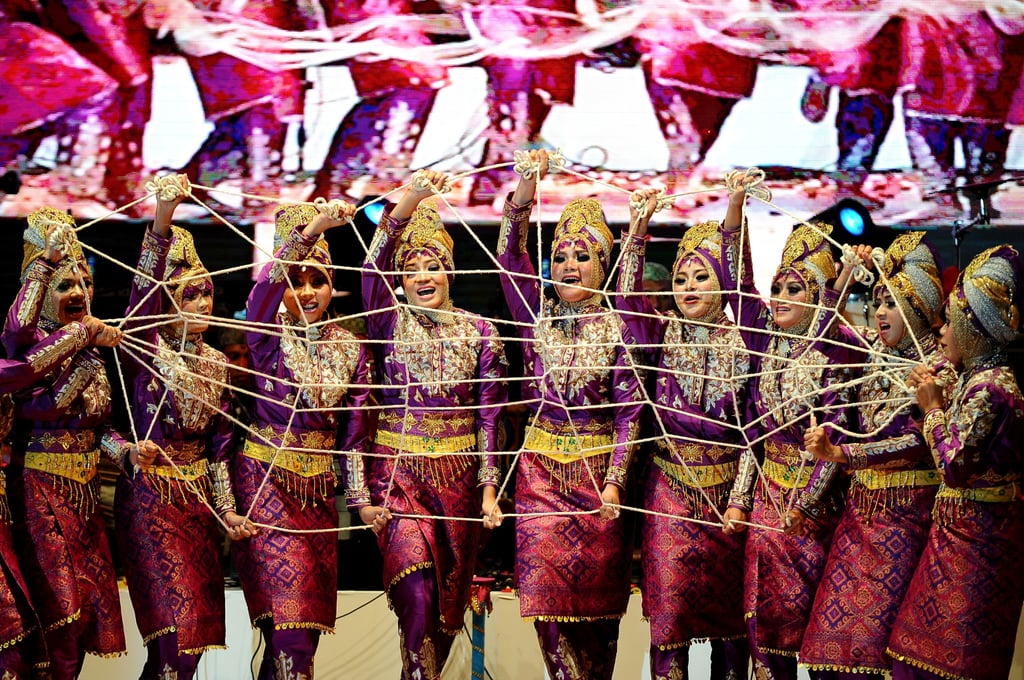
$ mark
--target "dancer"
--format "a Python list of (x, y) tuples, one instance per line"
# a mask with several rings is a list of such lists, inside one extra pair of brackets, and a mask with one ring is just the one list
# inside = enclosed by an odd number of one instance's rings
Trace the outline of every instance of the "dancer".
[(609, 267), (613, 240), (597, 200), (573, 200), (563, 211), (555, 232), (550, 258), (555, 299), (542, 299), (540, 284), (526, 250), (527, 224), (539, 180), (548, 170), (548, 153), (537, 149), (529, 154), (535, 173), (524, 173), (514, 193), (506, 200), (497, 250), (504, 295), (524, 343), (523, 350), (527, 381), (523, 386), (524, 399), (532, 399), (532, 418), (518, 462), (516, 497), (516, 576), (522, 617), (533, 620), (550, 677), (611, 678), (616, 654), (619, 623), (628, 603), (632, 534), (619, 509), (638, 430), (643, 395), (623, 341), (621, 320), (602, 304), (601, 287)]
[[(42, 631), (37, 613), (31, 603), (27, 584), (17, 558), (11, 526), (12, 518), (6, 494), (6, 478), (0, 470), (0, 676), (17, 680), (30, 677), (35, 661), (45, 661), (45, 651), (41, 639)], [(28, 387), (93, 343), (97, 346), (111, 346), (120, 338), (118, 330), (108, 327), (93, 317), (86, 316), (80, 321), (73, 321), (48, 336), (25, 353), (26, 360), (0, 359), (0, 443), (6, 441), (13, 425), (15, 405), (11, 394)]]
[[(322, 321), (332, 294), (331, 259), (322, 233), (340, 225), (355, 213), (352, 205), (334, 201), (321, 212), (309, 204), (286, 206), (276, 216), (277, 249), (274, 261), (262, 269), (247, 302), (247, 321), (252, 325), (246, 336), (261, 398), (255, 403), (255, 419), (241, 454), (235, 461), (233, 480), (237, 502), (254, 524), (284, 529), (262, 528), (248, 540), (233, 543), (233, 551), (252, 623), (262, 631), (266, 646), (258, 677), (267, 680), (289, 673), (313, 678), (313, 660), (321, 632), (332, 632), (335, 620), (337, 580), (337, 512), (334, 505), (335, 481), (332, 450), (364, 452), (367, 429), (365, 406), (368, 398), (366, 350), (353, 335), (334, 323)], [(231, 510), (229, 498), (217, 499), (219, 511)], [(336, 437), (343, 419), (343, 440), (336, 446)], [(283, 300), (285, 312), (277, 312)]]
[[(495, 497), (500, 479), (497, 454), (506, 390), (507, 363), (499, 334), (491, 322), (453, 306), (449, 291), (454, 278), (453, 243), (432, 203), (423, 200), (444, 186), (446, 175), (432, 171), (420, 171), (398, 204), (384, 213), (368, 255), (363, 278), (364, 305), (381, 375), (381, 409), (368, 479), (370, 498), (353, 494), (348, 501), (375, 530), (384, 559), (384, 582), (390, 603), (398, 616), (404, 678), (439, 679), (455, 635), (462, 630), (480, 539), (480, 523), (464, 521), (417, 519), (416, 515), (483, 519), (488, 529), (501, 521)], [(407, 304), (396, 304), (390, 270), (403, 288)]]
[[(102, 359), (96, 349), (84, 348), (17, 396), (8, 492), (14, 524), (15, 548), (43, 629), (51, 678), (59, 680), (78, 677), (86, 652), (103, 656), (123, 655), (125, 646), (117, 585), (98, 501), (99, 483), (96, 474), (101, 449), (111, 457), (120, 470), (129, 458), (131, 465), (150, 465), (154, 456), (131, 445), (109, 427), (111, 390)], [(74, 221), (69, 215), (49, 207), (29, 214), (22, 274), (23, 285), (8, 315), (2, 339), (9, 357), (35, 362), (40, 358), (28, 353), (33, 346), (52, 335), (76, 328), (76, 322), (85, 322), (92, 293), (92, 278), (74, 231)], [(93, 340), (92, 345), (111, 345), (120, 340), (120, 330), (105, 329)]]
[[(750, 664), (743, 615), (743, 533), (723, 534), (722, 527), (694, 523), (687, 518), (719, 523), (725, 511), (744, 444), (738, 418), (742, 412), (749, 361), (738, 332), (725, 315), (719, 223), (709, 221), (689, 228), (678, 245), (671, 284), (676, 308), (661, 316), (646, 295), (641, 295), (648, 222), (657, 201), (651, 190), (644, 192), (643, 214), (631, 203), (631, 231), (622, 235), (623, 258), (616, 303), (626, 325), (626, 342), (640, 346), (643, 364), (654, 367), (655, 432), (661, 436), (644, 484), (644, 509), (676, 516), (646, 515), (642, 525), (643, 611), (651, 626), (650, 666), (652, 680), (688, 677), (689, 646), (696, 641), (711, 639), (711, 678), (744, 677)], [(746, 193), (742, 186), (731, 198), (725, 228), (738, 226)]]
[[(748, 239), (740, 240), (740, 229), (723, 230), (724, 290), (739, 290), (739, 299), (729, 298), (744, 342), (752, 358), (749, 436), (763, 460), (759, 485), (752, 452), (744, 454), (726, 513), (726, 531), (742, 531), (745, 527), (730, 520), (747, 520), (758, 525), (781, 528), (752, 532), (746, 543), (744, 582), (744, 608), (755, 669), (776, 679), (797, 677), (796, 658), (828, 552), (835, 521), (842, 504), (842, 490), (836, 482), (839, 466), (821, 461), (805, 465), (801, 460), (802, 436), (813, 416), (819, 424), (847, 425), (849, 366), (863, 362), (853, 333), (835, 323), (836, 295), (828, 283), (836, 278), (836, 267), (823, 235), (829, 232), (828, 225), (803, 225), (794, 230), (786, 242), (781, 263), (773, 280), (770, 306), (756, 299)], [(840, 290), (853, 269), (848, 266), (842, 280), (836, 282)]]
[(1021, 500), (1022, 442), (1024, 435), (1024, 401), (1006, 353), (1007, 344), (1021, 337), (1022, 308), (1019, 299), (1024, 279), (1024, 262), (1015, 247), (1001, 244), (976, 256), (961, 274), (946, 304), (946, 319), (939, 340), (944, 356), (962, 372), (950, 398), (946, 400), (935, 369), (924, 364), (914, 369), (907, 384), (916, 389), (917, 403), (925, 414), (922, 430), (941, 477), (927, 543), (895, 622), (887, 651), (893, 658), (893, 680), (959, 677), (991, 680), (1008, 678), (1024, 594), (1024, 583), (1018, 575), (1024, 555), (1024, 504)]
[(905, 393), (905, 381), (916, 362), (938, 367), (942, 383), (950, 390), (957, 377), (951, 364), (942, 361), (934, 329), (943, 301), (941, 281), (935, 256), (920, 231), (900, 235), (885, 252), (880, 279), (874, 288), (876, 329), (862, 331), (871, 346), (871, 357), (859, 389), (859, 432), (869, 435), (864, 441), (851, 440), (841, 445), (832, 444), (828, 428), (811, 428), (804, 434), (804, 448), (818, 459), (837, 463), (852, 474), (851, 484), (800, 650), (800, 665), (808, 667), (812, 677), (833, 678), (873, 677), (879, 680), (891, 670), (891, 661), (885, 654), (891, 627), (925, 543), (931, 523), (931, 512), (939, 479), (920, 428), (919, 419)]
[[(130, 595), (148, 657), (140, 678), (193, 677), (204, 650), (225, 646), (224, 586), (220, 558), (220, 531), (212, 509), (213, 500), (232, 497), (227, 465), (232, 455), (232, 423), (224, 414), (230, 410), (225, 356), (202, 341), (212, 306), (213, 285), (186, 230), (170, 226), (174, 210), (189, 192), (188, 179), (183, 176), (164, 177), (152, 228), (146, 232), (128, 303), (127, 326), (141, 349), (128, 353), (127, 372), (132, 389), (133, 422), (142, 446), (159, 452), (154, 466), (118, 479), (115, 507), (117, 532)], [(255, 528), (231, 510), (224, 511), (229, 536), (236, 540), (250, 536)], [(177, 317), (161, 325), (161, 316)]]

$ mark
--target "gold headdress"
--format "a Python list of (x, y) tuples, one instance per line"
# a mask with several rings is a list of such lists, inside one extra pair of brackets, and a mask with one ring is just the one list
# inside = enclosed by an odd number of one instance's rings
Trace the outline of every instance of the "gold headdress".
[[(28, 227), (24, 233), (24, 255), (20, 277), (25, 280), (28, 270), (32, 263), (45, 255), (47, 243), (47, 228), (55, 226), (50, 238), (64, 257), (55, 265), (55, 270), (50, 279), (41, 311), (42, 318), (59, 323), (59, 312), (54, 306), (54, 292), (68, 276), (78, 279), (81, 275), (82, 270), (88, 271), (88, 264), (75, 231), (75, 220), (67, 213), (48, 207), (44, 207), (30, 213), (28, 217)], [(86, 290), (87, 297), (90, 291)]]
[(446, 231), (433, 201), (426, 200), (419, 203), (408, 223), (399, 236), (399, 243), (394, 256), (394, 271), (401, 271), (410, 255), (423, 251), (427, 251), (436, 257), (449, 273), (449, 280), (453, 278), (454, 263), (453, 254), (454, 243), (452, 237)]
[(171, 241), (167, 259), (167, 267), (164, 278), (170, 285), (169, 292), (179, 309), (183, 302), (185, 289), (190, 286), (199, 286), (211, 281), (209, 274), (199, 257), (191, 233), (177, 226), (171, 226)]
[[(943, 303), (942, 285), (935, 253), (924, 240), (925, 232), (908, 232), (897, 237), (886, 251), (881, 268), (887, 279), (892, 292), (916, 337), (926, 333), (937, 323)], [(875, 287), (876, 296), (885, 289), (884, 282), (880, 280)]]
[[(275, 234), (274, 241), (276, 254), (286, 242), (290, 234), (297, 228), (303, 228), (315, 218), (319, 212), (315, 206), (307, 204), (294, 204), (283, 206), (275, 215)], [(326, 239), (320, 238), (307, 255), (304, 261), (309, 262), (327, 278), (333, 284), (332, 260)]]
[(961, 274), (950, 297), (950, 322), (953, 326), (955, 340), (965, 359), (984, 355), (1017, 339), (1021, 333), (1021, 308), (1018, 298), (1018, 290), (1024, 278), (1024, 264), (1018, 251), (1010, 245), (1001, 245), (989, 249), (976, 256)]
[(569, 239), (577, 238), (582, 239), (593, 260), (601, 266), (593, 271), (595, 280), (589, 283), (589, 287), (598, 288), (603, 282), (605, 275), (610, 265), (610, 258), (614, 240), (612, 233), (608, 227), (600, 204), (596, 199), (575, 199), (565, 206), (555, 230), (552, 248), (552, 255), (558, 250), (560, 245)]
[(835, 264), (829, 243), (825, 240), (825, 236), (831, 234), (832, 226), (816, 222), (813, 226), (806, 224), (797, 227), (789, 236), (784, 248), (781, 262), (775, 276), (776, 280), (788, 272), (794, 272), (805, 282), (809, 295), (808, 303), (817, 304), (820, 299), (820, 292), (827, 282), (836, 276)]

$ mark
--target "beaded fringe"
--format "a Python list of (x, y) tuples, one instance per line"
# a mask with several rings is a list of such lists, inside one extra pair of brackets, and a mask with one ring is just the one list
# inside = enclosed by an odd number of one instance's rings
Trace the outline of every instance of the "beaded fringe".
[(886, 648), (886, 653), (890, 656), (899, 661), (924, 670), (936, 675), (947, 680), (964, 680), (965, 676), (956, 675), (919, 661), (895, 653), (890, 649)]
[(849, 497), (860, 509), (865, 524), (870, 524), (873, 517), (879, 513), (885, 513), (891, 508), (910, 505), (914, 503), (917, 493), (923, 488), (919, 486), (893, 487), (881, 489), (871, 489), (855, 482), (850, 485)]
[(537, 458), (549, 476), (549, 484), (557, 480), (559, 490), (563, 493), (576, 490), (585, 485), (589, 488), (593, 485), (592, 475), (599, 488), (603, 487), (608, 464), (607, 456), (600, 455), (565, 463), (561, 463), (541, 454), (537, 454)]
[(405, 568), (394, 577), (391, 580), (386, 586), (385, 591), (390, 609), (395, 609), (391, 600), (390, 593), (393, 587), (403, 578), (417, 571), (435, 567), (433, 561), (424, 561), (409, 566)]
[[(303, 629), (311, 629), (316, 630), (323, 634), (335, 634), (335, 628), (312, 622), (286, 622), (284, 623), (274, 623), (274, 630)], [(252, 628), (257, 631), (259, 622), (268, 619), (273, 620), (273, 612), (266, 612), (257, 616), (252, 619)]]
[[(722, 511), (724, 504), (728, 501), (733, 481), (715, 485), (710, 487), (703, 487), (703, 494), (700, 489), (690, 486), (668, 475), (665, 475), (670, 487), (677, 493), (685, 497), (692, 509), (701, 508), (714, 513), (715, 508)], [(708, 506), (708, 498), (713, 507)]]
[(178, 498), (187, 503), (189, 494), (193, 496), (201, 503), (209, 503), (210, 493), (210, 483), (208, 478), (202, 478), (191, 481), (146, 474), (145, 478), (151, 487), (158, 495), (161, 504), (171, 504)]
[(302, 509), (306, 508), (307, 504), (316, 508), (318, 498), (321, 504), (327, 504), (328, 492), (334, 489), (336, 481), (333, 471), (310, 477), (305, 477), (279, 467), (275, 467), (273, 472), (276, 480), (280, 483), (287, 494), (300, 500)]
[(479, 464), (475, 455), (446, 455), (439, 457), (430, 457), (425, 455), (403, 454), (398, 459), (400, 464), (412, 471), (420, 480), (430, 483), (435, 488), (449, 486), (469, 468)]

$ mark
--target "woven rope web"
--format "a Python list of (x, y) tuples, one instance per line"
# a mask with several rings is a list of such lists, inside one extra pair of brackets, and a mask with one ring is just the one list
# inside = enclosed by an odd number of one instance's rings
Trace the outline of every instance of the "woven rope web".
[[(140, 340), (133, 334), (145, 328), (187, 318), (195, 320), (201, 318), (208, 323), (211, 329), (230, 327), (247, 332), (271, 333), (280, 336), (279, 328), (218, 317), (199, 317), (185, 314), (175, 305), (166, 316), (154, 317), (132, 317), (134, 327), (127, 330), (115, 356), (115, 369), (119, 377), (118, 384), (127, 397), (126, 402), (131, 404), (131, 397), (125, 380), (120, 353), (128, 355), (150, 366), (157, 355), (157, 347)], [(473, 174), (497, 167), (515, 166), (516, 171), (527, 176), (538, 169), (531, 166), (527, 156), (518, 154), (516, 164), (508, 163), (476, 169), (459, 175), (450, 176), (448, 184), (438, 193), (439, 203), (450, 212), (450, 216), (462, 226), (475, 244), (487, 256), (493, 267), (489, 269), (468, 270), (456, 269), (455, 274), (480, 274), (497, 275), (501, 270), (494, 255), (496, 244), (484, 242), (475, 231), (461, 216), (458, 207), (446, 200), (445, 192), (452, 184), (462, 181)], [(772, 203), (770, 193), (763, 182), (763, 174), (755, 168), (742, 173), (729, 173), (724, 184), (697, 193), (720, 192), (723, 196), (734, 190), (739, 177), (757, 175), (757, 179), (747, 187), (747, 200), (760, 201), (792, 219), (794, 223), (808, 224), (799, 216), (790, 213), (780, 206)], [(780, 423), (777, 430), (758, 429), (757, 439), (753, 437), (747, 424), (737, 421), (723, 424), (741, 433), (744, 449), (771, 436), (776, 431), (790, 427), (810, 413), (813, 423), (815, 398), (825, 389), (820, 389), (791, 398), (806, 406), (807, 411), (788, 421)], [(194, 200), (208, 210), (214, 219), (237, 236), (240, 247), (252, 248), (263, 253), (269, 260), (274, 260), (273, 254), (266, 251), (203, 200), (203, 193), (227, 193), (222, 190), (193, 184), (190, 191)], [(105, 258), (135, 275), (155, 283), (149, 294), (165, 295), (167, 284), (162, 281), (156, 281), (136, 269), (133, 263), (121, 262), (89, 245), (88, 228), (105, 217), (81, 225), (78, 229), (83, 248), (97, 257)], [(873, 364), (875, 377), (882, 371), (894, 384), (905, 386), (904, 379), (916, 362), (886, 354), (886, 363)], [(572, 174), (583, 180), (603, 185), (607, 190), (631, 193), (631, 200), (639, 207), (639, 194), (606, 183), (594, 177), (574, 171), (566, 166), (562, 157), (557, 153), (552, 155), (549, 172)], [(499, 490), (499, 495), (508, 490), (511, 473), (515, 468), (523, 448), (496, 452), (501, 460), (502, 479)], [(671, 434), (678, 441), (721, 446), (721, 441), (707, 442), (696, 439), (683, 437), (673, 432), (666, 433), (664, 424), (655, 409), (647, 409), (655, 415), (654, 431), (652, 437), (632, 442), (638, 445)], [(635, 505), (621, 504), (618, 508), (625, 511), (675, 518), (684, 521), (706, 524), (720, 524), (722, 519), (720, 514), (718, 523), (696, 518), (674, 515)], [(850, 381), (842, 385), (832, 385), (827, 389), (850, 388), (854, 394), (860, 393), (857, 389), (868, 377), (863, 369), (868, 363), (845, 366), (852, 369)], [(620, 249), (617, 260), (611, 268), (602, 289), (596, 292), (603, 294), (614, 309), (615, 282), (622, 256)], [(845, 266), (858, 266), (853, 277), (870, 285), (872, 275), (852, 262), (849, 248), (824, 235), (835, 246), (844, 251)], [(912, 392), (904, 389), (901, 396), (886, 400), (888, 410), (893, 416), (913, 402)], [(541, 180), (538, 185), (534, 215), (539, 230), (540, 218), (544, 204), (550, 200), (545, 190), (549, 188), (548, 180)], [(657, 372), (656, 378), (665, 375), (670, 379), (698, 375), (688, 371), (671, 371), (653, 366), (634, 366), (633, 371)], [(166, 185), (157, 179), (147, 185), (148, 194), (114, 212), (120, 212), (131, 206), (144, 201), (165, 189)], [(882, 427), (870, 432), (859, 432), (854, 429), (834, 426), (833, 429), (853, 439), (870, 439), (876, 436)], [(162, 409), (171, 389), (187, 389), (172, 376), (165, 376), (164, 389), (158, 404), (158, 409)], [(350, 224), (336, 228), (348, 231), (354, 248), (356, 243), (365, 253), (370, 244)], [(773, 526), (747, 523), (754, 530), (778, 531), (788, 508), (781, 507), (778, 501), (773, 500), (781, 524)], [(261, 443), (261, 435), (249, 427), (249, 424), (240, 422), (230, 413), (222, 412), (224, 417), (229, 419), (237, 426), (247, 430), (247, 437)], [(785, 364), (782, 370), (819, 369), (824, 367), (808, 364), (806, 359), (796, 358)], [(130, 428), (129, 438), (135, 442), (149, 438), (151, 433), (139, 430), (129, 410)], [(542, 404), (535, 400), (526, 399), (516, 402), (508, 402), (509, 406), (524, 405), (534, 414), (540, 413)], [(250, 269), (252, 264), (209, 272), (215, 283), (219, 277), (244, 269)], [(422, 519), (434, 519), (456, 521), (483, 521), (480, 516), (468, 517), (416, 516)], [(536, 253), (535, 270), (540, 273), (546, 245), (538, 238)], [(671, 204), (673, 200), (687, 194), (666, 196), (662, 189), (656, 204), (659, 210)], [(304, 409), (297, 399), (292, 402), (278, 402), (279, 406), (290, 408), (292, 419)], [(590, 472), (587, 483), (593, 484), (599, 499), (603, 483), (592, 471), (588, 462), (587, 467)], [(865, 340), (857, 344), (856, 349), (864, 353), (869, 363), (876, 353)], [(763, 304), (763, 300), (755, 299), (739, 291), (732, 291), (739, 296), (739, 305)], [(249, 199), (277, 203), (295, 203), (277, 198), (247, 194), (239, 194)], [(646, 381), (637, 373), (638, 382), (641, 386), (642, 403), (650, 405), (651, 397), (643, 387)], [(301, 531), (278, 526), (256, 524), (267, 530), (286, 531), (300, 533), (313, 533), (309, 530)], [(852, 407), (878, 406), (879, 402), (860, 402), (854, 401), (847, 404)], [(396, 188), (378, 200), (383, 200), (398, 194), (406, 188), (408, 184)], [(239, 514), (250, 515), (253, 509), (260, 501), (260, 494), (251, 508), (238, 508)], [(313, 203), (323, 210), (328, 211), (332, 209), (331, 203), (320, 200)], [(452, 292), (452, 298), (457, 304), (459, 293), (457, 275)], [(124, 318), (104, 319), (109, 324), (120, 326), (126, 322)], [(601, 369), (605, 366), (593, 366), (573, 365), (572, 370)], [(245, 394), (258, 399), (272, 398), (255, 390)], [(265, 376), (249, 368), (255, 384), (261, 384), (260, 379)], [(677, 463), (687, 471), (687, 462), (673, 450)], [(370, 528), (365, 526), (352, 526), (328, 531), (348, 531)], [(704, 490), (697, 487), (711, 509), (716, 507)], [(534, 380), (534, 376), (516, 377), (510, 375), (508, 381)], [(813, 465), (808, 456), (804, 456), (800, 471)], [(597, 506), (580, 511), (584, 514), (598, 513), (602, 508)], [(505, 342), (520, 342), (519, 338), (514, 335), (500, 338)], [(834, 323), (849, 325), (848, 321), (840, 315), (836, 315)], [(424, 455), (399, 450), (398, 457)], [(737, 385), (744, 379), (754, 375), (733, 375)], [(357, 452), (334, 451), (335, 455), (363, 455)], [(492, 319), (499, 328), (510, 323), (506, 320)], [(290, 385), (293, 392), (300, 390), (306, 385), (299, 383)], [(551, 368), (540, 378), (545, 381), (552, 379)], [(339, 418), (343, 420), (346, 407), (337, 407)], [(272, 460), (264, 485), (274, 471), (274, 464)], [(815, 339), (823, 343), (836, 342), (823, 336)], [(313, 326), (334, 322), (335, 320), (325, 318)], [(219, 404), (205, 402), (209, 408), (219, 410)], [(423, 181), (422, 175), (414, 174), (412, 182)], [(552, 283), (537, 275), (540, 285)], [(392, 310), (403, 303), (396, 296)], [(459, 406), (459, 412), (465, 412), (475, 407)], [(904, 320), (907, 332), (912, 333), (912, 325)], [(872, 256), (877, 262), (881, 253), (876, 249)], [(354, 270), (358, 268), (337, 266), (337, 270)], [(913, 339), (921, 357), (919, 338)], [(372, 310), (355, 316), (364, 316), (381, 310)], [(582, 461), (589, 462), (584, 455), (588, 451), (581, 451)], [(459, 455), (479, 456), (476, 451)], [(402, 339), (390, 339), (390, 342), (401, 344)], [(400, 272), (382, 272), (389, 277)], [(192, 394), (192, 398), (203, 399), (202, 395)], [(449, 383), (437, 381), (440, 388)], [(552, 512), (542, 514), (581, 514)], [(218, 516), (211, 506), (207, 505), (211, 513)], [(370, 339), (362, 341), (369, 343), (380, 342)], [(299, 447), (290, 447), (295, 451), (304, 451)], [(407, 402), (406, 406), (412, 409), (416, 406)], [(790, 503), (796, 497), (795, 493), (790, 495)], [(388, 479), (389, 493), (393, 480)], [(417, 346), (409, 346), (410, 351), (415, 351)], [(644, 292), (635, 292), (630, 295), (642, 295)], [(443, 341), (438, 339), (428, 341), (432, 343)], [(504, 517), (516, 517), (511, 512)], [(423, 347), (423, 351), (430, 351), (430, 347)], [(743, 279), (740, 271), (737, 281)], [(377, 384), (371, 387), (379, 388), (384, 386)], [(749, 228), (757, 229), (756, 223)], [(841, 365), (829, 364), (833, 368)], [(159, 418), (153, 417), (154, 424)], [(881, 282), (886, 283), (884, 275)], [(619, 339), (626, 345), (624, 338)], [(170, 465), (177, 467), (171, 460)], [(396, 513), (395, 517), (404, 517)], [(184, 351), (184, 344), (179, 350)], [(745, 220), (743, 229), (747, 228)], [(516, 372), (513, 366), (512, 375)], [(262, 439), (267, 444), (272, 443)]]

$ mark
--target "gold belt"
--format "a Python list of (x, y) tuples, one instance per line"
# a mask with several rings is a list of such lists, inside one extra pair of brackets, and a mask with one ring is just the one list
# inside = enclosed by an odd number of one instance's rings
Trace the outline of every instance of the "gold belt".
[(945, 498), (993, 503), (1013, 502), (1019, 499), (1021, 491), (1020, 483), (1015, 481), (1010, 483), (991, 487), (971, 488), (953, 488), (942, 484), (936, 496), (938, 498)]
[(208, 461), (204, 458), (187, 464), (181, 464), (176, 466), (166, 465), (159, 465), (151, 466), (145, 470), (145, 474), (166, 478), (191, 482), (203, 477), (207, 474), (208, 466)]
[(655, 457), (654, 462), (671, 478), (687, 486), (694, 488), (706, 488), (715, 486), (735, 479), (737, 464), (733, 462), (708, 465), (695, 465), (691, 464), (683, 465), (666, 460), (660, 457)]
[(28, 449), (34, 449), (41, 453), (87, 453), (96, 448), (96, 435), (92, 430), (82, 430), (76, 431), (62, 430), (58, 436), (51, 432), (45, 432), (41, 434), (31, 434), (28, 440)]
[(762, 467), (765, 476), (780, 486), (789, 489), (806, 487), (815, 465), (809, 461), (800, 472), (800, 463), (790, 464), (783, 464), (767, 458)]
[(77, 453), (26, 452), (24, 462), (25, 468), (44, 472), (82, 483), (87, 483), (95, 477), (100, 457), (99, 449), (87, 452)]
[(333, 456), (329, 453), (315, 453), (299, 452), (288, 449), (280, 449), (246, 440), (243, 451), (244, 456), (269, 464), (273, 462), (274, 466), (294, 473), (302, 477), (313, 477), (332, 471)]
[(475, 449), (477, 445), (477, 438), (475, 434), (469, 434), (456, 436), (440, 437), (396, 433), (385, 430), (377, 430), (375, 437), (376, 443), (390, 448), (397, 451), (428, 455), (435, 458), (448, 454)]
[(890, 471), (867, 469), (855, 471), (855, 478), (858, 483), (871, 490), (877, 490), (889, 488), (906, 487), (934, 486), (940, 484), (940, 476), (937, 470), (914, 470)]
[(177, 463), (186, 464), (191, 464), (196, 462), (202, 458), (206, 446), (205, 441), (198, 439), (190, 439), (181, 441), (165, 442), (162, 446), (165, 455)]
[(562, 463), (567, 463), (589, 457), (608, 454), (614, 450), (615, 442), (612, 434), (588, 435), (556, 435), (532, 426), (528, 431), (525, 438), (524, 449), (536, 452)]

